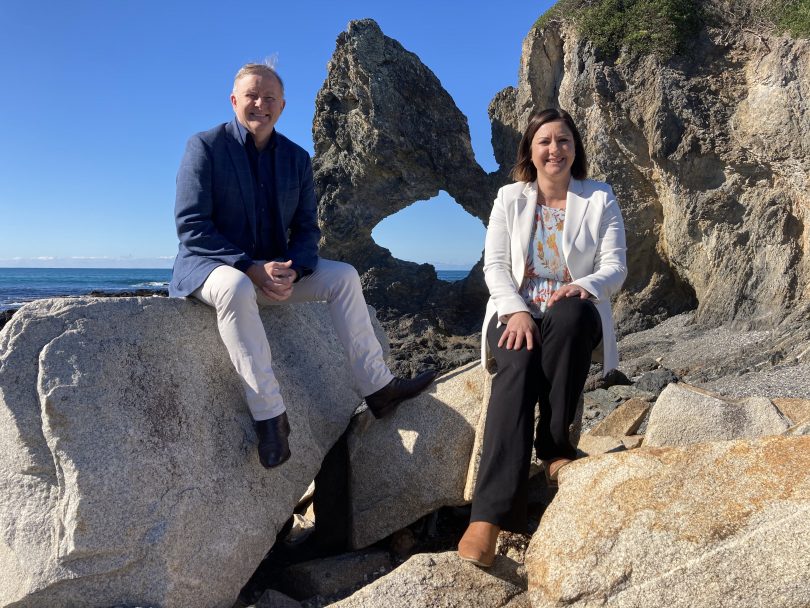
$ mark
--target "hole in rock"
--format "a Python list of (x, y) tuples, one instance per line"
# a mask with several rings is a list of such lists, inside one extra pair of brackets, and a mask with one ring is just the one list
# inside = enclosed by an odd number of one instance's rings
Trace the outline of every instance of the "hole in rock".
[(395, 258), (420, 264), (427, 263), (435, 267), (439, 279), (451, 282), (465, 278), (482, 254), (486, 230), (482, 222), (467, 212), (447, 192), (442, 191), (435, 197), (425, 201), (418, 201), (381, 221), (372, 229), (372, 237), (377, 244), (388, 249)]

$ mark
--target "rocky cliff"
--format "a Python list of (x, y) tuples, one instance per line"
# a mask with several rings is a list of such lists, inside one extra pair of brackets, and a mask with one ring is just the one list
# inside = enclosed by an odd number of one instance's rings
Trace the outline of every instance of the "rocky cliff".
[(615, 310), (621, 333), (640, 329), (676, 312), (697, 307), (697, 322), (714, 325), (729, 321), (758, 324), (777, 324), (798, 307), (806, 307), (810, 290), (810, 230), (808, 226), (810, 171), (810, 42), (751, 28), (740, 1), (733, 12), (721, 3), (709, 2), (705, 8), (715, 10), (675, 56), (665, 60), (658, 54), (603, 53), (582, 35), (573, 18), (558, 17), (539, 21), (524, 40), (518, 86), (501, 91), (490, 105), (496, 156), (504, 168), (512, 164), (519, 135), (533, 109), (557, 105), (569, 111), (581, 127), (593, 177), (611, 182), (618, 195), (627, 226), (629, 275)]
[[(478, 264), (467, 280), (451, 286), (436, 280), (432, 267), (397, 260), (371, 240), (373, 225), (412, 203), (445, 190), (471, 214), (485, 221), (498, 186), (506, 183), (520, 135), (532, 110), (556, 105), (571, 112), (583, 132), (592, 177), (610, 182), (618, 195), (627, 226), (629, 277), (614, 307), (620, 335), (643, 329), (682, 311), (696, 309), (696, 322), (709, 326), (730, 322), (752, 326), (775, 326), (793, 314), (793, 321), (806, 319), (810, 297), (810, 230), (807, 220), (810, 203), (810, 42), (778, 34), (749, 18), (756, 0), (702, 3), (713, 10), (669, 58), (655, 53), (603, 52), (585, 37), (572, 14), (538, 20), (524, 41), (517, 86), (504, 89), (491, 101), (492, 142), (500, 170), (488, 176), (473, 159), (466, 120), (429, 69), (369, 20), (354, 22), (339, 36), (327, 79), (317, 98), (314, 126), (316, 183), (319, 192), (324, 254), (352, 262), (360, 269), (369, 302), (378, 307), (389, 334), (397, 333), (392, 321), (407, 315), (410, 331), (465, 334), (476, 331), (487, 295)], [(413, 350), (443, 347), (439, 340), (429, 340)]]

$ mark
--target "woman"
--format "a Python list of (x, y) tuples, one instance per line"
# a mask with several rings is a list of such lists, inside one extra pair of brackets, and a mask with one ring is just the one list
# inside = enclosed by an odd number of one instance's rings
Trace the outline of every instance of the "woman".
[[(518, 182), (501, 188), (494, 203), (486, 236), (484, 275), (490, 292), (482, 335), (482, 362), (486, 365), (492, 357), (497, 365), (488, 409), (482, 453), (469, 526), (459, 544), (459, 557), (483, 567), (492, 565), (499, 530), (525, 531), (528, 475), (533, 435), (537, 457), (543, 460), (548, 481), (555, 484), (561, 468), (575, 459), (576, 452), (567, 435), (586, 379), (593, 353), (603, 360), (605, 373), (618, 366), (618, 353), (611, 317), (610, 296), (618, 291), (626, 275), (626, 254), (623, 221), (613, 193), (609, 185), (585, 179), (587, 167), (583, 142), (569, 113), (549, 108), (531, 116), (518, 148), (517, 161), (511, 175)], [(535, 404), (540, 403), (540, 420), (534, 434)]]

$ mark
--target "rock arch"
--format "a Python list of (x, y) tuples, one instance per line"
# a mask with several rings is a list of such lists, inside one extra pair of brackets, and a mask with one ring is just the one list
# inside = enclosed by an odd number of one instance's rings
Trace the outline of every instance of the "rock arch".
[(406, 314), (419, 315), (453, 333), (468, 334), (478, 330), (487, 295), (478, 263), (469, 278), (451, 285), (437, 280), (433, 266), (398, 260), (372, 240), (371, 230), (378, 222), (419, 200), (433, 199), (442, 189), (469, 213), (486, 223), (500, 180), (486, 173), (475, 160), (466, 119), (434, 74), (415, 55), (384, 34), (373, 20), (352, 21), (345, 32), (339, 34), (335, 51), (329, 63), (327, 78), (317, 96), (313, 131), (315, 146), (314, 172), (319, 204), (318, 215), (323, 234), (320, 248), (324, 256), (351, 262), (360, 272), (368, 301), (378, 309), (382, 321)]

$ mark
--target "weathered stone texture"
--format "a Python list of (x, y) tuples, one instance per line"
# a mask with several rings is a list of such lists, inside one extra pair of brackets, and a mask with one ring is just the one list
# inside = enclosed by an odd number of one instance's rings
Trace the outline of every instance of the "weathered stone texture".
[(787, 416), (793, 424), (798, 424), (806, 421), (810, 421), (810, 399), (790, 398), (774, 398), (773, 402), (783, 415)]
[(135, 605), (192, 606), (203, 596), (208, 606), (230, 607), (319, 469), (323, 456), (345, 428), (359, 400), (324, 304), (273, 307), (262, 312), (291, 423), (291, 460), (277, 470), (264, 470), (258, 462), (251, 420), (239, 381), (218, 336), (214, 310), (193, 301), (157, 298), (99, 299), (94, 298), (42, 300), (20, 309), (0, 334), (0, 573), (0, 606)]
[(545, 513), (530, 544), (526, 558), (531, 603), (534, 608), (582, 608), (600, 606), (623, 608), (693, 608), (698, 605), (725, 608), (776, 606), (783, 608), (805, 608), (810, 594), (810, 442), (810, 437), (770, 437), (758, 440), (709, 443), (679, 448), (646, 448), (581, 460), (563, 469), (559, 493)]
[(384, 34), (373, 20), (351, 21), (346, 32), (340, 33), (324, 84), (317, 96), (313, 131), (316, 154), (313, 165), (319, 201), (319, 223), (323, 233), (321, 248), (325, 256), (350, 262), (359, 270), (369, 303), (380, 309), (381, 315), (417, 312), (469, 333), (477, 330), (487, 295), (479, 268), (467, 279), (451, 285), (438, 281), (433, 267), (398, 260), (372, 240), (371, 230), (383, 219), (419, 200), (427, 200), (445, 190), (459, 205), (483, 222), (487, 220), (497, 186), (475, 160), (466, 119), (433, 73), (415, 55)]
[(615, 308), (620, 333), (646, 328), (670, 315), (696, 306), (699, 322), (710, 324), (732, 321), (763, 324), (779, 322), (810, 296), (810, 222), (810, 136), (810, 41), (753, 33), (748, 23), (728, 22), (704, 29), (691, 51), (702, 59), (698, 62), (686, 57), (663, 62), (653, 56), (602, 62), (568, 19), (533, 28), (524, 41), (518, 86), (498, 93), (490, 107), (496, 156), (503, 167), (514, 162), (516, 135), (522, 131), (532, 110), (558, 105), (571, 112), (582, 131), (592, 175), (614, 185), (627, 226), (629, 275)]
[(650, 408), (650, 404), (638, 398), (632, 398), (622, 403), (589, 432), (593, 435), (611, 436), (620, 437), (627, 435), (631, 435), (637, 431), (643, 420)]
[(684, 384), (671, 384), (662, 392), (651, 411), (645, 435), (645, 446), (681, 446), (699, 442), (751, 438), (784, 433), (789, 427), (788, 420), (780, 413), (769, 399), (761, 397), (750, 397), (740, 400), (726, 399), (708, 391)]
[(393, 566), (390, 553), (379, 550), (351, 553), (291, 565), (278, 574), (282, 582), (282, 590), (288, 592), (290, 596), (303, 600), (317, 596), (327, 597), (339, 594), (345, 596), (376, 578), (382, 573), (391, 570)]
[(362, 589), (350, 597), (332, 605), (336, 608), (409, 608), (422, 607), (443, 608), (530, 608), (525, 592), (525, 580), (518, 564), (506, 557), (497, 557), (494, 567), (485, 571), (459, 559), (454, 552), (415, 555), (391, 573)]
[(477, 364), (470, 364), (440, 378), (423, 394), (404, 404), (391, 417), (376, 421), (367, 413), (354, 419), (348, 439), (350, 467), (350, 490), (352, 509), (351, 543), (356, 549), (372, 544), (442, 506), (465, 504), (464, 492), (477, 422), (482, 409), (482, 398), (485, 371)]

